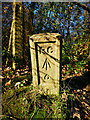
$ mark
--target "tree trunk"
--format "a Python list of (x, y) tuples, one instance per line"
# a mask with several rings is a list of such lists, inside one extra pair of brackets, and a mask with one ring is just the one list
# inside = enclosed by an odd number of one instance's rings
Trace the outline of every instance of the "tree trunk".
[[(13, 19), (12, 22), (10, 33), (9, 43), (8, 48), (8, 54), (10, 51), (10, 49), (12, 37), (13, 25)], [(7, 55), (5, 67), (7, 66), (8, 61), (8, 57)]]
[(15, 10), (16, 4), (14, 0), (13, 5), (13, 33), (12, 46), (12, 52), (13, 58), (12, 67), (15, 71)]
[(22, 2), (16, 2), (16, 18), (15, 27), (16, 25), (15, 33), (16, 31), (15, 42), (16, 42), (15, 44), (16, 46), (15, 45), (16, 51), (15, 50), (16, 53), (16, 64), (17, 68), (21, 68), (23, 64), (23, 15)]
[(25, 14), (24, 3), (23, 6), (23, 63), (25, 67), (26, 65), (25, 59), (26, 61), (25, 48), (26, 40), (25, 27), (26, 20), (25, 16), (26, 18)]
[(34, 9), (35, 3), (33, 1), (30, 6), (30, 10), (29, 13), (30, 11), (29, 15), (30, 14), (29, 18), (30, 22), (28, 23), (30, 23), (29, 28), (29, 34), (32, 35), (33, 33), (33, 21), (34, 13)]
[(70, 39), (70, 14), (71, 10), (69, 6), (68, 13), (68, 22), (67, 35), (68, 41), (66, 42), (71, 42), (69, 41)]
[[(33, 1), (30, 6), (30, 8), (29, 15), (30, 13), (29, 20), (30, 21), (29, 24), (30, 22), (29, 27), (29, 35), (31, 36), (33, 33), (33, 21), (34, 13), (34, 9), (35, 3)], [(29, 46), (29, 38), (28, 41), (28, 60), (29, 72), (31, 69), (31, 56)]]

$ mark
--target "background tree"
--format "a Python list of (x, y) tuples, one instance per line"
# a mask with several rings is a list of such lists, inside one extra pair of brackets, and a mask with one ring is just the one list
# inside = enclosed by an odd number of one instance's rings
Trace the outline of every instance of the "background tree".
[(13, 60), (12, 67), (15, 71), (15, 33), (16, 35), (15, 26), (15, 21), (16, 23), (15, 19), (16, 19), (15, 15), (16, 11), (15, 13), (16, 8), (16, 4), (17, 3), (13, 2), (13, 33), (12, 46), (12, 50)]
[[(88, 31), (89, 29), (89, 13), (88, 9), (89, 5), (88, 2), (85, 6), (85, 3), (80, 3), (80, 5), (72, 3), (66, 3), (68, 2), (63, 3), (57, 2), (46, 3), (32, 2), (31, 3), (27, 2), (28, 3), (17, 3), (16, 8), (16, 31), (15, 44), (16, 52), (15, 50), (16, 58), (15, 56), (16, 66), (18, 67), (22, 66), (24, 64), (30, 66), (30, 62), (29, 43), (29, 38), (28, 36), (36, 33), (47, 32), (56, 32), (60, 33), (63, 37), (64, 38), (63, 55), (63, 64), (71, 63), (73, 67), (73, 65), (75, 62), (74, 63), (70, 62), (75, 60), (74, 59), (80, 60), (78, 62), (84, 61), (82, 56), (86, 54), (86, 56), (88, 56), (88, 52), (87, 51), (86, 53), (84, 49), (84, 53), (83, 52), (81, 49), (81, 45), (86, 41), (86, 45), (88, 40), (87, 38), (85, 37), (90, 35), (85, 31)], [(9, 56), (10, 58), (12, 49), (10, 47), (9, 43), (10, 31), (9, 33), (5, 33), (5, 28), (7, 24), (11, 26), (11, 22), (10, 23), (10, 24), (6, 23), (6, 24), (4, 23), (5, 19), (4, 18), (6, 15), (8, 9), (10, 9), (10, 14), (7, 14), (9, 18), (10, 17), (9, 21), (11, 21), (12, 21), (12, 4), (8, 3), (10, 4), (3, 4), (3, 9), (5, 8), (4, 12), (3, 13), (3, 37), (3, 44), (5, 40), (6, 43), (7, 41), (7, 48), (4, 44), (3, 49), (4, 51), (9, 51), (8, 54), (5, 53), (7, 52), (4, 52), (5, 54), (3, 58), (7, 55)], [(83, 54), (82, 55), (79, 54), (80, 50)], [(8, 34), (7, 40), (5, 34)], [(88, 12), (84, 12), (84, 8), (86, 11)], [(75, 49), (79, 50), (77, 51), (77, 53)], [(9, 60), (8, 64), (8, 66), (10, 62)]]

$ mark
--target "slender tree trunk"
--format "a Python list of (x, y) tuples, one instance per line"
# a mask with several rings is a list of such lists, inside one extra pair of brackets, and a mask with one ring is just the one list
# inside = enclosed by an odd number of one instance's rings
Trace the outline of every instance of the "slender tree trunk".
[[(25, 34), (25, 44), (28, 44), (29, 39), (28, 41), (28, 37), (27, 34), (28, 36), (27, 31), (27, 25), (26, 21), (27, 23), (27, 18), (25, 13), (27, 13), (27, 10), (25, 6), (24, 13), (24, 20), (25, 32), (24, 30)], [(28, 57), (29, 56), (25, 55), (25, 62), (27, 66), (28, 64)], [(27, 53), (27, 51), (29, 48), (27, 50), (27, 47), (25, 47), (25, 53)], [(25, 4), (26, 6), (26, 3)]]
[[(29, 14), (30, 14), (29, 19), (30, 23), (29, 21), (30, 24), (29, 27), (29, 31), (30, 37), (33, 33), (33, 21), (34, 13), (34, 9), (35, 3), (33, 1), (30, 6), (30, 9)], [(29, 72), (31, 69), (31, 56), (29, 46), (29, 37), (28, 40), (28, 60)]]
[(26, 40), (25, 37), (26, 39), (25, 28), (25, 21), (26, 23), (25, 18), (25, 13), (24, 4), (22, 5), (23, 7), (22, 6), (23, 10), (23, 63), (25, 67), (26, 65), (25, 58), (26, 60), (25, 49)]
[(12, 46), (12, 52), (13, 58), (12, 67), (15, 71), (15, 10), (16, 4), (14, 0), (13, 5), (13, 33)]
[[(72, 11), (70, 10), (70, 6), (68, 10), (68, 28), (67, 28), (67, 37), (68, 37), (68, 40), (70, 39), (70, 12)], [(69, 41), (68, 41), (69, 42)]]
[[(51, 12), (51, 8), (50, 11), (49, 16), (50, 22), (48, 19), (49, 23), (49, 32), (51, 32), (51, 17), (50, 19)], [(51, 7), (51, 6), (50, 5), (50, 7)]]
[[(84, 27), (86, 23), (87, 12), (85, 9), (84, 14)], [(85, 5), (86, 7), (88, 3), (85, 3)]]
[(15, 50), (16, 62), (16, 66), (17, 68), (21, 68), (23, 65), (23, 15), (22, 2), (16, 2), (16, 18), (15, 27), (16, 25), (15, 31), (16, 33), (15, 40), (16, 38), (15, 43), (16, 47), (15, 45), (16, 51)]
[(35, 3), (33, 1), (30, 6), (30, 9), (29, 14), (30, 14), (29, 18), (30, 22), (28, 23), (30, 23), (29, 28), (29, 32), (31, 36), (33, 33), (33, 21), (34, 13), (34, 9)]
[[(88, 35), (87, 36), (89, 36), (88, 30), (89, 31), (89, 27), (90, 27), (90, 25), (86, 27), (86, 23), (87, 23), (87, 10), (84, 11), (84, 30), (86, 32), (86, 30)], [(88, 55), (88, 59), (90, 59), (90, 43), (88, 38), (86, 40), (88, 44), (88, 53), (89, 55)], [(85, 3), (86, 8), (88, 3), (87, 2)], [(89, 23), (90, 23), (90, 19), (89, 19)], [(89, 15), (90, 13), (88, 13)], [(90, 18), (90, 15), (89, 18)], [(87, 30), (86, 29), (87, 29)]]
[[(10, 49), (12, 36), (13, 24), (13, 19), (12, 21), (10, 33), (9, 43), (8, 48), (8, 54), (10, 51)], [(8, 57), (7, 55), (5, 67), (7, 66), (8, 61)]]
[[(64, 23), (63, 36), (65, 38), (65, 30), (67, 29), (66, 26), (67, 14), (67, 10), (65, 9), (65, 12)], [(65, 39), (63, 39), (63, 46), (64, 44)], [(68, 7), (67, 6), (66, 2), (65, 5), (66, 7), (64, 8)]]
[(40, 15), (40, 24), (39, 22), (40, 26), (39, 25), (40, 32), (42, 32), (43, 25), (42, 22), (43, 22), (42, 17), (42, 9), (43, 5), (41, 3)]

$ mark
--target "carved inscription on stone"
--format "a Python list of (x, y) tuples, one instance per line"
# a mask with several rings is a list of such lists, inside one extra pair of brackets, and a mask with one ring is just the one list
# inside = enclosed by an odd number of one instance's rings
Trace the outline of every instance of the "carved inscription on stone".
[(40, 47), (39, 45), (39, 51), (40, 55), (42, 52), (43, 54), (47, 52), (48, 53), (53, 53), (53, 48), (51, 46), (47, 47), (46, 51), (43, 47)]
[(51, 68), (50, 64), (47, 58), (45, 60), (42, 68), (46, 68), (44, 69), (48, 70), (46, 69)]
[(49, 79), (49, 77), (47, 73), (44, 77), (45, 80)]
[[(33, 86), (37, 88), (38, 85), (39, 89), (39, 91), (42, 95), (43, 93), (50, 94), (58, 94), (59, 92), (59, 86), (60, 70), (60, 40), (58, 36), (60, 36), (60, 34), (56, 33), (43, 33), (39, 34), (36, 34), (30, 37), (30, 50), (31, 54), (32, 68), (33, 84)], [(48, 39), (45, 38), (47, 37)]]
[[(46, 55), (50, 56), (48, 55), (52, 53), (53, 55), (53, 50), (52, 46), (45, 47), (47, 48), (41, 47), (39, 45), (39, 53), (42, 54), (48, 54)], [(44, 59), (44, 61), (42, 65), (42, 69), (48, 70), (52, 67), (51, 66), (50, 62), (47, 57)], [(48, 80), (49, 79), (49, 75), (47, 74), (45, 74), (43, 78), (45, 79), (43, 80)]]
[(48, 54), (49, 53), (53, 53), (53, 49), (50, 45), (47, 49)]

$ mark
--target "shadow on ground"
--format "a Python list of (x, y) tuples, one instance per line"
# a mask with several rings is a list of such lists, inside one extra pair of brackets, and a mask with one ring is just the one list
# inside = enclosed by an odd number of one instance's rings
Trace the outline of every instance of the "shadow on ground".
[[(69, 108), (70, 112), (73, 106), (73, 115), (74, 117), (75, 115), (74, 119), (76, 120), (83, 119), (81, 120), (86, 120), (90, 119), (90, 71), (89, 71), (87, 72), (86, 72), (81, 76), (69, 78), (64, 81), (65, 82), (65, 86), (71, 89), (71, 92), (75, 95), (75, 99), (76, 100), (72, 101), (69, 100)], [(72, 103), (73, 105), (72, 107), (71, 105)]]
[[(81, 76), (69, 78), (65, 80), (65, 85), (71, 87), (73, 89), (77, 89), (75, 90), (80, 89), (84, 89), (88, 84), (90, 87), (89, 83), (90, 85), (90, 71), (89, 71), (87, 72), (86, 72)], [(89, 89), (90, 91), (90, 88)]]

